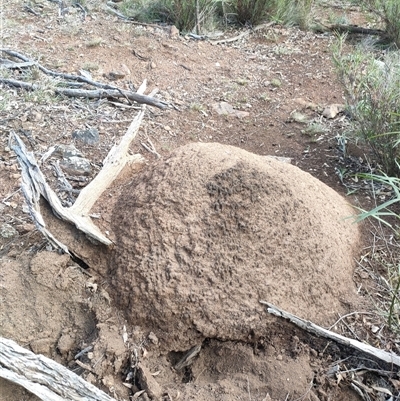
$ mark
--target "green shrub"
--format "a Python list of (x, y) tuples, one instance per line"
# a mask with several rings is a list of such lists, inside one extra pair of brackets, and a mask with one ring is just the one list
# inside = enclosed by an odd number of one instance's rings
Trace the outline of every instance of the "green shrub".
[[(361, 221), (369, 218), (373, 218), (390, 227), (394, 231), (396, 239), (399, 239), (399, 226), (395, 223), (394, 225), (387, 220), (388, 216), (392, 222), (400, 222), (400, 214), (396, 213), (395, 207), (400, 205), (400, 179), (396, 177), (391, 177), (385, 174), (357, 174), (357, 178), (370, 181), (374, 184), (383, 185), (386, 189), (391, 187), (393, 195), (389, 200), (377, 206), (368, 212), (358, 207), (360, 213), (357, 217), (357, 221)], [(383, 260), (378, 263), (387, 270), (387, 280), (384, 280), (386, 289), (388, 296), (381, 299), (381, 310), (387, 319), (389, 328), (400, 333), (400, 260), (398, 256), (392, 260)]]
[(158, 18), (157, 7), (157, 2), (150, 0), (125, 0), (118, 4), (118, 11), (127, 17), (132, 18), (140, 22), (151, 22)]
[(236, 14), (237, 22), (244, 25), (250, 24), (251, 25), (256, 25), (264, 21), (273, 9), (274, 5), (274, 0), (233, 0), (230, 4), (232, 9), (232, 13)]
[(199, 34), (208, 29), (212, 29), (212, 28), (216, 14), (216, 0), (159, 0), (157, 7), (159, 17), (164, 22), (174, 24), (180, 31), (187, 32), (195, 31)]
[(366, 142), (372, 150), (381, 166), (383, 171), (390, 176), (400, 176), (400, 170), (398, 165), (400, 136), (400, 52), (389, 52), (380, 60), (376, 59), (374, 54), (366, 51), (361, 48), (350, 54), (344, 54), (342, 50), (345, 36), (340, 36), (333, 52), (333, 58), (340, 80), (344, 86), (348, 109), (353, 121), (351, 127), (355, 134)]
[(302, 29), (308, 29), (310, 25), (311, 21), (311, 11), (314, 0), (275, 0), (275, 5), (273, 14), (273, 18), (287, 25), (294, 25), (298, 26)]
[(311, 8), (314, 0), (230, 0), (223, 3), (224, 12), (236, 16), (236, 21), (241, 24), (254, 26), (267, 20), (271, 20), (288, 25), (297, 25), (304, 29), (308, 27), (311, 17)]

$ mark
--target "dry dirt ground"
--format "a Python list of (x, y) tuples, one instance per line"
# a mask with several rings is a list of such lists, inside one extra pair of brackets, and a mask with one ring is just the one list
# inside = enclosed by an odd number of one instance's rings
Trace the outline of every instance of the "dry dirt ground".
[[(216, 231), (223, 230), (229, 251), (217, 262), (219, 275), (233, 287), (237, 272), (223, 264), (226, 259), (236, 266), (253, 261), (252, 242), (246, 242), (246, 260), (241, 260), (247, 224), (255, 225), (259, 216), (245, 213), (257, 204), (241, 197), (229, 205), (220, 188), (234, 194), (238, 182), (250, 197), (275, 192), (273, 211), (297, 216), (296, 234), (314, 219), (325, 224), (311, 245), (306, 230), (302, 242), (283, 240), (281, 231), (273, 240), (260, 235), (261, 240), (280, 250), (275, 259), (287, 262), (288, 249), (316, 250), (310, 267), (306, 255), (299, 257), (301, 269), (293, 263), (286, 273), (270, 270), (271, 297), (286, 299), (290, 310), (329, 328), (343, 314), (357, 311), (334, 327), (338, 332), (396, 351), (396, 342), (387, 341), (374, 329), (382, 324), (369, 298), (363, 296), (369, 276), (351, 257), (360, 256), (370, 240), (366, 229), (331, 225), (332, 214), (324, 209), (326, 205), (345, 214), (351, 211), (337, 194), (346, 195), (341, 179), (345, 170), (361, 166), (370, 155), (353, 145), (345, 158), (338, 143), (348, 121), (341, 113), (330, 119), (321, 115), (327, 106), (344, 103), (342, 90), (336, 79), (331, 59), (332, 35), (307, 32), (275, 25), (255, 32), (243, 40), (217, 45), (176, 34), (168, 27), (136, 25), (95, 9), (86, 16), (76, 7), (60, 18), (57, 4), (44, 1), (30, 4), (39, 15), (32, 14), (21, 2), (2, 1), (2, 48), (18, 51), (51, 70), (77, 75), (87, 70), (93, 79), (124, 89), (137, 88), (146, 78), (149, 92), (158, 87), (157, 97), (169, 105), (163, 110), (148, 106), (142, 127), (130, 150), (141, 154), (148, 160), (148, 173), (124, 172), (124, 177), (95, 205), (100, 227), (111, 232), (125, 251), (115, 254), (112, 265), (102, 260), (102, 251), (97, 254), (98, 265), (85, 268), (53, 249), (32, 224), (19, 188), (21, 173), (8, 136), (15, 131), (39, 160), (54, 145), (74, 145), (90, 163), (90, 170), (82, 174), (63, 168), (75, 191), (67, 190), (55, 172), (58, 161), (63, 166), (61, 150), (53, 152), (41, 165), (45, 176), (66, 206), (72, 204), (78, 191), (97, 174), (110, 148), (125, 132), (137, 110), (123, 99), (84, 99), (53, 96), (54, 79), (36, 69), (0, 70), (1, 76), (41, 84), (43, 89), (31, 92), (0, 85), (0, 129), (1, 319), (1, 335), (63, 364), (119, 400), (141, 399), (186, 400), (360, 400), (350, 380), (393, 389), (394, 382), (367, 372), (328, 375), (328, 370), (367, 367), (383, 370), (387, 369), (327, 340), (316, 338), (278, 319), (271, 320), (263, 333), (263, 317), (250, 310), (240, 325), (234, 312), (247, 290), (232, 295), (233, 314), (226, 318), (227, 310), (209, 309), (209, 292), (190, 300), (197, 305), (181, 326), (167, 320), (179, 313), (180, 293), (199, 285), (210, 286), (213, 303), (229, 308), (229, 293), (214, 286), (206, 264), (208, 250), (196, 248), (196, 238), (200, 244), (218, 241)], [(192, 161), (175, 152), (181, 145), (215, 143), (231, 145), (261, 156), (268, 155), (290, 158), (293, 164), (330, 187), (325, 198), (317, 196), (321, 183), (289, 166), (277, 167), (282, 162), (270, 161), (282, 174), (267, 181), (268, 175), (255, 176), (250, 168), (224, 164), (222, 171), (212, 153), (203, 155), (205, 166), (198, 165), (208, 189), (208, 195), (218, 197), (217, 207), (232, 211), (232, 215), (205, 218), (184, 223), (201, 231), (185, 239), (172, 237), (180, 228), (176, 215), (190, 216), (196, 203), (196, 218), (202, 214), (201, 193), (184, 187), (195, 174)], [(164, 262), (170, 246), (179, 249), (181, 265), (192, 266), (199, 279), (193, 283), (179, 277), (173, 291), (167, 286), (156, 287), (160, 265), (145, 258), (150, 247)], [(37, 399), (17, 386), (0, 381), (0, 399), (9, 401)], [(154, 204), (158, 198), (174, 192), (174, 188), (184, 191), (168, 198), (174, 209), (149, 209), (144, 216), (131, 213), (137, 204)], [(192, 364), (177, 370), (177, 363), (198, 339), (203, 347)], [(240, 241), (231, 236), (232, 228), (223, 226), (241, 210), (249, 220), (235, 221), (244, 232)], [(72, 137), (75, 131), (97, 129), (99, 141), (90, 145)], [(367, 194), (358, 192), (346, 199), (353, 204), (370, 205)], [(210, 322), (230, 318), (231, 328), (221, 334)], [(173, 176), (167, 189), (155, 183), (165, 170), (165, 177)], [(137, 263), (143, 270), (131, 272), (131, 255), (143, 255)], [(239, 279), (257, 287), (258, 275)], [(298, 204), (296, 196), (306, 187), (308, 192)], [(248, 157), (234, 151), (229, 161)], [(136, 196), (132, 186), (149, 191)], [(227, 104), (233, 107), (220, 115), (219, 110)], [(155, 267), (147, 279), (146, 266)], [(136, 234), (146, 242), (131, 241)], [(381, 392), (370, 396), (383, 401)], [(89, 346), (89, 350), (76, 359), (78, 353)], [(359, 17), (350, 10), (347, 18)], [(135, 294), (155, 295), (148, 299)], [(275, 219), (277, 226), (288, 223)], [(51, 229), (60, 230), (56, 223)]]

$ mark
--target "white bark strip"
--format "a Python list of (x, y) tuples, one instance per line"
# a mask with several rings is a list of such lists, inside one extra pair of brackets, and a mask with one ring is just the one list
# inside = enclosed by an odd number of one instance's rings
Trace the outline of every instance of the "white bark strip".
[(41, 355), (37, 355), (15, 343), (14, 341), (0, 337), (0, 376), (23, 387), (44, 401), (116, 401), (111, 397), (93, 385), (87, 382), (80, 377), (63, 366), (48, 358)]
[(318, 336), (333, 340), (341, 344), (352, 348), (374, 357), (387, 363), (400, 367), (400, 356), (396, 354), (378, 349), (372, 346), (344, 336), (323, 328), (311, 322), (298, 317), (287, 312), (265, 301), (259, 300), (260, 303), (267, 306), (267, 311), (275, 316), (282, 317), (288, 320), (304, 330), (305, 330)]

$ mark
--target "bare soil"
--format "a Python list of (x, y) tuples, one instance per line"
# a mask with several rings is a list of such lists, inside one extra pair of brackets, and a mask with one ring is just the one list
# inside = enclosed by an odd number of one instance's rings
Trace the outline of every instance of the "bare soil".
[[(147, 78), (149, 92), (158, 87), (158, 97), (172, 105), (164, 110), (150, 108), (131, 152), (142, 154), (149, 162), (140, 172), (127, 170), (94, 207), (100, 218), (95, 222), (117, 242), (113, 251), (88, 245), (88, 241), (46, 212), (50, 230), (76, 246), (83, 260), (90, 261), (88, 270), (52, 248), (33, 227), (19, 188), (21, 177), (17, 160), (8, 143), (9, 132), (17, 132), (39, 160), (53, 145), (72, 144), (92, 163), (88, 176), (68, 176), (77, 191), (94, 177), (110, 148), (124, 134), (136, 110), (117, 99), (88, 100), (54, 97), (49, 77), (35, 69), (11, 71), (12, 78), (44, 84), (44, 90), (30, 93), (0, 85), (0, 101), (6, 105), (0, 110), (0, 225), (14, 234), (0, 237), (1, 335), (63, 364), (119, 400), (139, 399), (188, 400), (360, 400), (347, 381), (326, 374), (331, 364), (343, 358), (357, 365), (357, 359), (349, 350), (307, 334), (285, 322), (267, 316), (258, 303), (260, 297), (329, 328), (343, 314), (357, 310), (358, 333), (362, 340), (380, 342), (369, 330), (373, 318), (360, 314), (374, 307), (357, 291), (368, 277), (360, 275), (355, 261), (368, 237), (366, 231), (344, 219), (353, 213), (348, 203), (369, 205), (370, 200), (357, 194), (347, 197), (337, 172), (355, 161), (361, 165), (369, 155), (363, 149), (351, 147), (349, 160), (339, 151), (336, 138), (347, 126), (344, 114), (329, 120), (321, 115), (325, 106), (344, 103), (342, 90), (336, 79), (329, 52), (334, 37), (275, 25), (248, 36), (245, 40), (219, 45), (171, 34), (168, 27), (141, 26), (122, 21), (98, 9), (92, 10), (83, 21), (80, 9), (73, 9), (60, 19), (56, 3), (35, 2), (40, 15), (31, 14), (18, 2), (4, 2), (2, 47), (17, 51), (56, 71), (76, 74), (87, 69), (94, 79), (126, 89), (136, 88)], [(77, 193), (64, 190), (53, 169), (59, 158), (56, 153), (42, 163), (43, 172), (66, 206), (73, 203)], [(32, 395), (7, 381), (0, 381), (0, 400), (37, 400)], [(96, 127), (101, 141), (91, 146), (72, 138), (73, 131)], [(191, 365), (175, 368), (188, 349), (202, 343), (202, 348)], [(235, 110), (231, 115), (217, 113), (222, 101), (230, 104)], [(268, 155), (290, 157), (292, 165), (264, 157)], [(77, 361), (74, 356), (90, 345), (90, 349)], [(143, 145), (154, 147), (161, 157), (147, 151)], [(299, 123), (298, 112), (308, 121)], [(140, 389), (147, 392), (132, 398)], [(120, 73), (118, 81), (108, 80)], [(339, 324), (334, 330), (347, 330)]]

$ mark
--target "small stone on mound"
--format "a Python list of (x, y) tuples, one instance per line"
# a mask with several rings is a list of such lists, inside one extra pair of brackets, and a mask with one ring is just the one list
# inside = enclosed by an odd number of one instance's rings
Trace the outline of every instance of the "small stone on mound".
[(324, 184), (296, 167), (276, 160), (255, 155), (231, 146), (197, 143), (178, 148), (168, 159), (159, 161), (137, 174), (123, 192), (113, 213), (113, 228), (117, 238), (117, 245), (109, 270), (119, 302), (132, 324), (145, 326), (156, 334), (163, 349), (179, 351), (185, 350), (207, 338), (246, 341), (265, 335), (273, 318), (266, 314), (258, 300), (264, 300), (321, 325), (329, 325), (343, 310), (343, 302), (353, 302), (356, 296), (352, 280), (354, 258), (359, 242), (359, 229), (348, 217), (354, 213), (346, 200)]

